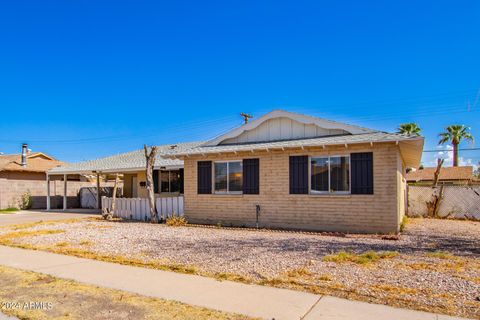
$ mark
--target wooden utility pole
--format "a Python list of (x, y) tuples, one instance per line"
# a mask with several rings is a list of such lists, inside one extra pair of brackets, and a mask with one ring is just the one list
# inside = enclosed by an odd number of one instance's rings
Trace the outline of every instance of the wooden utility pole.
[(153, 170), (155, 162), (156, 155), (158, 150), (156, 146), (152, 146), (150, 152), (149, 151), (147, 145), (144, 145), (145, 156), (146, 160), (146, 187), (148, 192), (148, 196), (150, 207), (150, 213), (151, 223), (158, 223), (158, 215), (156, 210), (154, 189), (153, 174)]
[(252, 117), (254, 116), (246, 113), (240, 113), (240, 114), (244, 119), (244, 123), (246, 124), (248, 123), (250, 118), (254, 118)]

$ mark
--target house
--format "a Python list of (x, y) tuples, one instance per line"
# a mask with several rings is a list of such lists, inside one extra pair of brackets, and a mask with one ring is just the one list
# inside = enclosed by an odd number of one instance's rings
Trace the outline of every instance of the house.
[(405, 175), (407, 167), (417, 167), (420, 162), (424, 142), (424, 138), (384, 132), (279, 110), (275, 110), (255, 120), (230, 131), (210, 141), (189, 149), (172, 151), (170, 156), (184, 161), (184, 191), (185, 217), (192, 223), (216, 224), (240, 226), (258, 226), (271, 228), (370, 233), (383, 233), (398, 232), (405, 211), (406, 195), (406, 184)]
[[(369, 233), (384, 233), (397, 232), (405, 211), (406, 195), (405, 169), (418, 167), (421, 158), (424, 138), (384, 132), (281, 110), (275, 110), (209, 141), (160, 146), (154, 169), (156, 197), (183, 193), (185, 217), (191, 223), (266, 227), (270, 228)], [(125, 178), (124, 197), (146, 197), (145, 180), (145, 158), (142, 150), (49, 170), (49, 175), (66, 175), (84, 173), (122, 173)]]
[[(464, 185), (472, 183), (474, 181), (473, 166), (459, 166), (457, 167), (442, 167), (439, 174), (438, 183), (446, 185)], [(436, 167), (426, 167), (416, 170), (412, 170), (407, 173), (406, 178), (408, 184), (421, 185), (432, 185), (434, 178), (434, 174), (436, 170)]]
[(18, 207), (21, 196), (29, 192), (32, 197), (32, 208), (45, 208), (45, 198), (46, 190), (45, 185), (46, 171), (55, 167), (62, 165), (63, 163), (46, 154), (39, 152), (29, 152), (26, 143), (22, 147), (22, 153), (18, 154), (0, 155), (0, 209), (4, 209), (10, 207)]

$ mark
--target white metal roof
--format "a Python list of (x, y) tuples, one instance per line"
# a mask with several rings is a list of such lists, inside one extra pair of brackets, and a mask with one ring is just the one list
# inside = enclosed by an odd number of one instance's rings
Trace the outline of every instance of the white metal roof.
[(424, 138), (417, 136), (410, 136), (396, 133), (376, 132), (370, 133), (333, 136), (328, 136), (316, 138), (289, 140), (269, 142), (223, 145), (207, 146), (199, 144), (189, 148), (174, 150), (169, 150), (165, 153), (164, 157), (170, 157), (174, 159), (192, 155), (202, 155), (220, 153), (233, 153), (245, 151), (275, 150), (291, 148), (323, 146), (360, 144), (371, 143), (398, 142), (405, 164), (410, 167), (416, 167), (419, 165), (423, 148)]
[[(66, 165), (54, 168), (48, 171), (49, 174), (83, 174), (97, 172), (109, 173), (138, 171), (145, 170), (146, 163), (145, 158), (144, 149), (134, 151), (92, 160), (75, 163), (71, 163)], [(201, 144), (203, 142), (193, 142), (189, 143), (183, 143), (162, 145), (158, 146), (158, 152), (155, 163), (155, 168), (176, 168), (183, 167), (183, 160), (163, 157), (164, 154), (168, 151), (183, 151)]]

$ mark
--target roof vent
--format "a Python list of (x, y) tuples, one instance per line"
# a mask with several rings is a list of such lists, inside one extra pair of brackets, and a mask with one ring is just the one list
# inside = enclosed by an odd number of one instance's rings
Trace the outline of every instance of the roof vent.
[(28, 146), (25, 142), (24, 144), (22, 144), (21, 162), (22, 167), (26, 167), (27, 165), (27, 160)]

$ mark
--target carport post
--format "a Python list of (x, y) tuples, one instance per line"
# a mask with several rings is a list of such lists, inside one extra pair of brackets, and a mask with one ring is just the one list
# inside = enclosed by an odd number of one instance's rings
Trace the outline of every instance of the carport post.
[(49, 211), (51, 210), (50, 195), (50, 178), (48, 173), (46, 174), (47, 190), (46, 206), (46, 210)]
[(63, 205), (63, 211), (66, 211), (67, 209), (67, 174), (64, 174), (64, 188)]
[(101, 200), (100, 183), (100, 175), (101, 174), (97, 173), (97, 209), (101, 210)]

